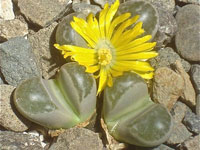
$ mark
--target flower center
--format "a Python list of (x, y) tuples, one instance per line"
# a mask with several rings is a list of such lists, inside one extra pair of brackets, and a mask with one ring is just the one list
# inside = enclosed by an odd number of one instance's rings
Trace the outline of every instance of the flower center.
[(104, 65), (104, 66), (109, 64), (110, 63), (112, 59), (112, 55), (111, 54), (110, 49), (102, 48), (98, 50), (98, 57), (99, 63), (100, 65)]

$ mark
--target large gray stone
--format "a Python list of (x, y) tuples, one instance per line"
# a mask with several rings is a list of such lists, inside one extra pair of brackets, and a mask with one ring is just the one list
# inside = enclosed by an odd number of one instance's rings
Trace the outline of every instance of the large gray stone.
[(11, 38), (19, 36), (26, 36), (24, 35), (28, 34), (28, 28), (27, 24), (24, 23), (17, 19), (12, 19), (14, 20), (10, 20), (0, 21), (0, 41), (5, 41)]
[(36, 136), (25, 133), (19, 133), (7, 131), (0, 131), (0, 149), (3, 150), (44, 150), (42, 146), (40, 141), (39, 136)]
[(18, 5), (22, 14), (30, 21), (33, 23), (43, 27), (49, 25), (54, 21), (65, 14), (65, 13), (69, 11), (68, 4), (69, 0), (27, 0), (18, 0)]
[(184, 83), (184, 82), (181, 76), (172, 70), (166, 67), (161, 67), (163, 68), (158, 68), (155, 72), (153, 84), (153, 100), (158, 102), (162, 104), (168, 108), (170, 110), (176, 102), (177, 100), (181, 95), (183, 91)]
[(23, 118), (20, 115), (14, 108), (12, 102), (12, 93), (14, 90), (16, 88), (10, 85), (3, 84), (1, 85), (0, 86), (0, 120), (0, 125), (9, 130), (16, 131), (18, 132), (27, 130), (30, 127), (31, 123), (27, 120)]
[(168, 47), (164, 48), (163, 48), (158, 51), (158, 56), (152, 59), (150, 59), (150, 62), (152, 66), (156, 69), (161, 68), (159, 67), (163, 67), (174, 68), (172, 67), (173, 65), (176, 61), (176, 60), (180, 60), (181, 64), (182, 64), (185, 71), (187, 72), (189, 71), (191, 66), (188, 62), (181, 58), (180, 57), (172, 48)]
[(200, 35), (200, 6), (191, 4), (189, 5), (183, 6), (178, 12), (176, 16), (176, 18), (178, 26), (178, 30), (176, 34), (175, 41), (176, 47), (179, 54), (184, 58), (190, 61), (200, 61), (200, 41), (199, 43)]
[(38, 68), (36, 64), (34, 54), (32, 53), (32, 49), (30, 44), (28, 40), (27, 40), (22, 37), (18, 37), (8, 40), (8, 41), (1, 44), (0, 45), (0, 63), (1, 71), (7, 82), (11, 85), (16, 86), (21, 82), (24, 80), (31, 78), (31, 77), (40, 75), (39, 69)]
[(43, 77), (46, 79), (48, 79), (54, 75), (55, 75), (56, 72), (66, 61), (60, 53), (60, 51), (55, 48), (54, 48), (53, 44), (55, 43), (55, 35), (54, 33), (57, 23), (53, 23), (53, 24), (46, 28), (42, 29), (37, 32), (30, 34), (29, 33), (28, 40), (29, 40), (31, 44), (33, 49), (33, 53), (35, 54), (37, 63), (39, 67)]
[(49, 150), (65, 150), (63, 149), (70, 150), (102, 150), (103, 148), (103, 144), (97, 133), (94, 133), (94, 132), (84, 128), (72, 128), (70, 129), (69, 129), (59, 135), (56, 143), (52, 144), (52, 145)]

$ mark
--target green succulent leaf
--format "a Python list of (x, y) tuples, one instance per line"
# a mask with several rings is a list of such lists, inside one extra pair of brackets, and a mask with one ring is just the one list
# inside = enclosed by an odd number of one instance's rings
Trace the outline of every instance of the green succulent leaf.
[(148, 91), (147, 86), (145, 82), (142, 78), (137, 75), (133, 73), (126, 73), (122, 76), (118, 77), (114, 80), (113, 87), (107, 87), (104, 92), (103, 112), (102, 113), (106, 124), (111, 135), (116, 138), (116, 139), (127, 143), (136, 145), (140, 146), (149, 147), (158, 145), (166, 141), (170, 134), (172, 129), (172, 120), (171, 116), (165, 107), (159, 104), (153, 103), (148, 95)]
[(59, 73), (57, 75), (56, 79), (46, 80), (39, 77), (35, 77), (31, 79), (25, 81), (20, 84), (16, 89), (14, 93), (14, 102), (16, 107), (21, 114), (27, 118), (41, 125), (52, 129), (65, 128), (69, 128), (86, 121), (92, 116), (95, 111), (96, 105), (96, 83), (94, 79), (91, 74), (85, 73), (85, 68), (81, 66), (76, 63), (69, 63), (62, 66)]
[(144, 35), (152, 35), (152, 40), (155, 35), (158, 29), (159, 24), (159, 20), (158, 13), (155, 7), (151, 4), (147, 2), (143, 1), (128, 1), (124, 3), (122, 3), (119, 7), (118, 14), (122, 14), (128, 12), (130, 12), (132, 16), (140, 15), (139, 21), (142, 21), (143, 23), (143, 28), (145, 31)]
[(80, 46), (87, 47), (88, 47), (86, 41), (74, 30), (72, 28), (70, 24), (71, 21), (73, 21), (73, 18), (74, 16), (85, 19), (86, 17), (86, 15), (82, 13), (73, 13), (71, 14), (70, 14), (63, 18), (61, 22), (59, 23), (57, 28), (56, 31), (56, 43), (60, 44), (61, 45), (67, 45), (67, 44)]

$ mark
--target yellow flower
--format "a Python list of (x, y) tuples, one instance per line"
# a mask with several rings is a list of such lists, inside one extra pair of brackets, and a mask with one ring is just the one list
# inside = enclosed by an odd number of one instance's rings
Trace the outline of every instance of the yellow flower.
[[(131, 18), (131, 13), (125, 13), (121, 15), (114, 18), (119, 6), (119, 0), (115, 0), (117, 1), (109, 7), (108, 3), (104, 5), (104, 9), (100, 12), (98, 20), (92, 13), (88, 14), (87, 21), (81, 18), (74, 17), (71, 23), (72, 28), (83, 37), (88, 44), (87, 48), (70, 45), (65, 45), (53, 44), (57, 49), (61, 50), (65, 58), (70, 56), (73, 60), (86, 67), (86, 72), (93, 73), (98, 73), (97, 78), (99, 78), (98, 92), (96, 93), (98, 94), (104, 89), (106, 85), (111, 87), (113, 83), (112, 78), (122, 75), (124, 71), (132, 71), (138, 74), (145, 79), (151, 79), (153, 76), (153, 72), (154, 70), (146, 60), (153, 57), (157, 56), (157, 52), (152, 51), (156, 44), (154, 41), (153, 43), (147, 42), (151, 39), (151, 35), (148, 35), (141, 37), (144, 32), (142, 28), (142, 22), (138, 22), (139, 16), (135, 16)], [(136, 37), (140, 36), (139, 38)]]

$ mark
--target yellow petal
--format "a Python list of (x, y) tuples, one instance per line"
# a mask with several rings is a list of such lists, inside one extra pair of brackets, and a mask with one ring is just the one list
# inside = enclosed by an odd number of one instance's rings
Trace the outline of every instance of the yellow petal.
[(109, 8), (109, 4), (107, 2), (104, 6), (104, 9), (100, 12), (99, 19), (99, 26), (102, 39), (103, 38), (105, 38), (105, 22), (106, 24), (105, 19), (106, 15)]
[(84, 55), (80, 54), (77, 53), (77, 54), (72, 55), (72, 59), (76, 61), (80, 64), (85, 66), (94, 65), (98, 63), (98, 60), (97, 55), (92, 54), (88, 54)]
[(142, 24), (143, 24), (142, 22), (138, 22), (133, 28), (125, 31), (121, 36), (120, 40), (118, 40), (118, 41), (114, 43), (115, 47), (117, 47), (127, 45), (127, 43), (131, 42), (133, 40), (138, 36), (144, 33), (144, 29), (142, 29)]
[(144, 73), (137, 71), (132, 71), (135, 73), (142, 77), (142, 78), (147, 79), (152, 79), (154, 74), (153, 72), (145, 73)]
[(152, 42), (154, 43), (144, 43), (135, 47), (128, 49), (121, 50), (116, 52), (116, 55), (119, 56), (123, 55), (132, 54), (140, 52), (143, 52), (150, 51), (155, 47), (156, 43), (157, 42)]
[(92, 49), (80, 47), (71, 45), (61, 45), (61, 46), (58, 44), (54, 44), (55, 47), (60, 50), (65, 51), (69, 51), (77, 53), (85, 53), (96, 54), (97, 53), (95, 49)]
[(110, 73), (111, 73), (113, 77), (121, 76), (123, 73), (123, 71), (121, 70), (117, 70), (119, 71), (115, 70), (115, 66), (114, 66), (110, 69)]
[(117, 47), (117, 51), (126, 50), (134, 47), (142, 44), (150, 40), (152, 37), (151, 35), (147, 35), (143, 37), (142, 37), (128, 43), (128, 44)]
[(113, 80), (111, 74), (108, 74), (108, 78), (107, 85), (110, 87), (114, 86), (113, 85)]
[(87, 20), (88, 24), (91, 29), (89, 30), (93, 30), (97, 38), (97, 41), (100, 37), (100, 34), (99, 25), (97, 20), (92, 13), (90, 13), (87, 18)]
[[(86, 35), (93, 41), (96, 43), (98, 42), (99, 37), (98, 37), (96, 32), (94, 32), (93, 28), (96, 28), (94, 27), (90, 24), (87, 23), (84, 19), (80, 18), (74, 17), (74, 21), (80, 28), (81, 30), (82, 28), (82, 32)], [(98, 27), (97, 25), (96, 29)], [(90, 19), (89, 21), (91, 21)]]
[(135, 71), (139, 71), (144, 72), (154, 71), (154, 68), (152, 67), (151, 66), (148, 62), (138, 61), (118, 61), (117, 63), (116, 61), (115, 68), (116, 70), (127, 71), (131, 71), (131, 70)]
[(127, 20), (119, 26), (119, 27), (116, 31), (111, 40), (111, 41), (113, 44), (114, 46), (117, 41), (118, 43), (117, 39), (118, 41), (121, 37), (121, 36), (125, 29), (134, 23), (138, 20), (139, 16), (137, 16), (139, 15), (135, 16), (132, 18)]
[(87, 66), (86, 68), (86, 72), (90, 73), (94, 73), (100, 69), (100, 66), (98, 65), (94, 65), (96, 66)]
[(98, 87), (97, 95), (102, 92), (106, 85), (107, 81), (107, 73), (104, 67), (103, 66), (100, 70), (99, 84)]
[(111, 39), (113, 32), (116, 26), (128, 19), (131, 15), (130, 13), (125, 13), (115, 18), (111, 23), (107, 36), (108, 39)]
[(134, 60), (147, 59), (155, 57), (159, 54), (158, 53), (154, 51), (150, 51), (152, 52), (144, 52), (132, 54), (125, 55), (121, 56), (117, 56), (116, 61), (121, 61)]
[(92, 39), (87, 35), (89, 34), (84, 33), (83, 29), (81, 27), (80, 28), (78, 24), (72, 21), (71, 23), (70, 23), (73, 29), (83, 37), (90, 46), (90, 47), (94, 48), (96, 44), (93, 40), (94, 39)]
[(106, 37), (108, 34), (111, 22), (118, 9), (120, 3), (119, 0), (116, 0), (114, 4), (112, 5), (111, 6), (106, 15)]

